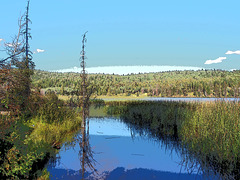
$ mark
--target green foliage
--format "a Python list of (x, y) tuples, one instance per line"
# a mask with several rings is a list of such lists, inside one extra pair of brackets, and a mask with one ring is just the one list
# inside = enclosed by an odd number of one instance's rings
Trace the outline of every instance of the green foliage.
[[(1, 150), (0, 157), (0, 179), (35, 179), (42, 175), (39, 165), (44, 162), (46, 158), (50, 158), (48, 154), (52, 155), (55, 151), (53, 147), (59, 147), (63, 142), (72, 137), (72, 135), (80, 128), (81, 119), (76, 117), (75, 110), (65, 106), (63, 102), (58, 99), (54, 92), (49, 92), (44, 98), (37, 93), (33, 93), (31, 94), (27, 109), (24, 114), (0, 116), (0, 146)], [(47, 173), (41, 177), (47, 177)]]
[(74, 118), (75, 114), (70, 108), (65, 106), (63, 101), (59, 100), (55, 93), (51, 91), (46, 95), (44, 102), (40, 107), (36, 116), (44, 122), (51, 123), (56, 122), (60, 123), (65, 119), (70, 119)]
[(43, 171), (41, 176), (36, 179), (38, 180), (50, 180), (50, 174), (47, 170), (46, 167)]
[(30, 176), (30, 172), (34, 163), (38, 161), (40, 159), (44, 158), (45, 153), (41, 150), (40, 150), (38, 146), (35, 145), (30, 143), (31, 141), (25, 142), (27, 141), (25, 141), (31, 131), (31, 128), (19, 122), (15, 121), (11, 126), (10, 129), (11, 129), (4, 139), (1, 139), (1, 147), (2, 149), (0, 159), (1, 163), (0, 170), (0, 177), (4, 178), (9, 178), (20, 179), (29, 178)]
[[(91, 74), (88, 75), (88, 83), (94, 87), (94, 95), (98, 96), (103, 95), (111, 96), (118, 95), (126, 95), (124, 96), (135, 95), (137, 96), (145, 94), (149, 96), (168, 97), (180, 97), (184, 96), (193, 97), (239, 97), (240, 79), (240, 70), (233, 71), (211, 70), (200, 70), (198, 71), (176, 71), (153, 73), (145, 74), (127, 75), (123, 76), (117, 75)], [(35, 71), (34, 75), (32, 76), (33, 84), (38, 87), (45, 88), (53, 88), (58, 94), (65, 95), (80, 95), (81, 89), (81, 78), (79, 73), (59, 73), (40, 71)]]

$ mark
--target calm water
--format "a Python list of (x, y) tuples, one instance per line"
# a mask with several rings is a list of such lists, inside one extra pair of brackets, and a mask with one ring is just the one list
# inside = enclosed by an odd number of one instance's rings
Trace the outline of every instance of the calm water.
[(240, 101), (240, 98), (173, 98), (165, 97), (167, 98), (163, 97), (150, 97), (148, 98), (141, 99), (144, 100), (150, 101), (148, 100), (155, 101), (197, 101), (201, 102), (214, 101), (220, 101), (218, 100), (225, 101)]
[[(218, 100), (225, 101), (240, 101), (240, 98), (192, 98), (188, 97), (190, 98), (182, 97), (184, 98), (170, 97), (153, 97), (139, 98), (137, 99), (133, 97), (134, 98), (129, 98), (126, 100), (138, 100), (155, 101), (185, 101), (187, 102), (192, 101), (190, 102), (195, 101), (201, 102), (216, 101), (220, 101)], [(125, 100), (127, 99), (121, 98), (123, 99), (119, 98), (107, 98), (105, 99), (103, 98), (104, 101)]]
[[(89, 165), (85, 164), (86, 171), (84, 175), (85, 179), (109, 179), (113, 180), (124, 179), (134, 180), (135, 179), (139, 180), (144, 179), (177, 179), (179, 180), (194, 179), (214, 179), (210, 177), (207, 177), (198, 172), (198, 167), (194, 168), (191, 168), (191, 174), (189, 174), (189, 170), (184, 166), (181, 165), (182, 159), (176, 142), (169, 142), (158, 140), (154, 138), (150, 138), (146, 135), (139, 135), (138, 133), (134, 133), (134, 139), (133, 137), (133, 133), (126, 124), (117, 119), (111, 118), (89, 118), (89, 141), (90, 147), (86, 150), (91, 152), (85, 154), (93, 155), (87, 158), (93, 163), (89, 163), (97, 170), (94, 172), (93, 168), (89, 168)], [(79, 144), (77, 137), (75, 143), (63, 146), (57, 156), (57, 163), (53, 165), (48, 164), (48, 170), (49, 170), (51, 179), (81, 179), (82, 175), (81, 173), (83, 168), (81, 155), (83, 155), (82, 149)], [(79, 137), (81, 136), (81, 132), (79, 132)]]

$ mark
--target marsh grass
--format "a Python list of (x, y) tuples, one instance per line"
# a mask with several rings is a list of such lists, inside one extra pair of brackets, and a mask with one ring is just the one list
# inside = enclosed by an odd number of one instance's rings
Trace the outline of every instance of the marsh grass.
[(106, 102), (106, 112), (109, 114), (120, 114), (121, 119), (125, 122), (132, 125), (136, 129), (144, 129), (149, 131), (153, 135), (159, 137), (176, 141), (180, 140), (183, 147), (181, 151), (185, 164), (190, 167), (200, 167), (201, 171), (208, 173), (218, 174), (220, 179), (238, 179), (240, 173), (239, 169), (240, 165), (240, 101), (233, 102), (223, 101), (208, 102), (204, 103), (194, 102), (171, 102), (129, 101), (124, 102)]
[[(192, 117), (185, 120), (182, 127), (181, 134), (181, 138), (183, 143), (188, 147), (189, 151), (193, 154), (199, 159), (206, 159), (208, 160), (207, 164), (211, 165), (212, 168), (217, 172), (224, 175), (224, 178), (228, 178), (233, 177), (235, 179), (239, 178), (240, 150), (240, 123), (239, 125), (240, 117), (240, 106), (239, 102), (228, 102), (218, 101), (216, 102), (199, 104), (197, 108)], [(206, 161), (202, 161), (202, 164), (206, 164)]]
[(29, 138), (36, 143), (40, 143), (42, 142), (46, 143), (52, 147), (56, 146), (56, 145), (60, 146), (63, 143), (71, 139), (74, 133), (76, 133), (81, 127), (81, 118), (79, 117), (75, 117), (75, 120), (71, 119), (65, 119), (62, 123), (56, 122), (50, 124), (40, 120), (37, 118), (32, 119), (28, 124), (30, 126), (34, 126), (34, 129)]

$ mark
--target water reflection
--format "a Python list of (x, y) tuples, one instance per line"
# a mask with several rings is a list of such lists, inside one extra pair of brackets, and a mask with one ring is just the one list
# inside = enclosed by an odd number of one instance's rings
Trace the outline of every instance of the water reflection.
[(150, 101), (175, 101), (179, 102), (177, 101), (184, 102), (205, 102), (222, 101), (240, 101), (240, 98), (198, 98), (184, 97), (180, 98), (174, 97), (149, 97), (145, 98), (139, 100)]
[(81, 130), (81, 133), (79, 137), (79, 143), (80, 147), (79, 156), (81, 165), (81, 169), (82, 179), (86, 178), (85, 177), (86, 170), (89, 169), (93, 172), (97, 173), (97, 171), (94, 166), (95, 166), (96, 161), (95, 161), (93, 156), (93, 152), (90, 145), (89, 140), (90, 142), (89, 133), (89, 119), (85, 117), (84, 117)]
[[(88, 151), (85, 145), (85, 151), (83, 146), (78, 146), (78, 144), (72, 145), (72, 147), (65, 150), (62, 147), (60, 154), (60, 164), (49, 170), (54, 179), (60, 178), (61, 179), (74, 179), (78, 178), (93, 179), (164, 179), (200, 179), (204, 176), (201, 173), (197, 174), (197, 168), (192, 174), (188, 174), (188, 170), (180, 165), (181, 160), (180, 145), (179, 140), (165, 137), (165, 139), (158, 138), (151, 136), (145, 131), (141, 132), (120, 121), (119, 119), (109, 118), (99, 119), (101, 118), (89, 118), (89, 124), (90, 128), (86, 132), (86, 138), (89, 138), (83, 143), (89, 147), (93, 147)], [(80, 151), (81, 153), (80, 163), (76, 153)], [(85, 131), (80, 131), (81, 139), (83, 138), (82, 133)], [(134, 138), (130, 135), (134, 133)], [(90, 150), (94, 148), (94, 153)], [(89, 167), (88, 161), (91, 163)]]
[[(228, 179), (240, 179), (239, 160), (237, 157), (233, 160), (219, 157), (219, 153), (226, 153), (225, 151), (221, 151), (224, 147), (219, 146), (219, 151), (202, 151), (204, 146), (206, 148), (211, 148), (211, 145), (203, 146), (202, 139), (198, 139), (198, 136), (189, 138), (193, 141), (197, 141), (199, 146), (191, 146), (191, 143), (186, 143), (184, 138), (189, 135), (183, 132), (187, 126), (186, 125), (193, 116), (194, 106), (189, 104), (169, 102), (165, 103), (161, 103), (153, 102), (152, 103), (146, 102), (137, 105), (133, 103), (129, 103), (127, 106), (126, 111), (120, 115), (122, 121), (127, 124), (133, 135), (138, 134), (145, 137), (147, 136), (151, 139), (157, 139), (157, 141), (163, 142), (164, 146), (170, 151), (175, 150), (181, 157), (180, 163), (182, 167), (186, 169), (190, 173), (191, 173), (197, 170), (197, 173), (203, 174), (205, 178)], [(189, 128), (194, 129), (193, 126)], [(115, 107), (115, 111), (118, 111)], [(232, 143), (231, 146), (235, 146)], [(230, 156), (232, 154), (227, 154)]]
[[(240, 98), (216, 98), (214, 97), (210, 98), (206, 98), (188, 97), (146, 97), (144, 98), (138, 98), (137, 100), (144, 101), (167, 101), (184, 102), (205, 102), (222, 101), (240, 101)], [(103, 100), (107, 102), (110, 101), (126, 101), (126, 98), (103, 98)], [(128, 97), (127, 100), (130, 101), (136, 101), (136, 98), (137, 97), (131, 97), (133, 98)]]
[[(190, 147), (183, 143), (183, 139), (181, 139), (180, 132), (184, 121), (179, 121), (179, 118), (185, 118), (186, 113), (181, 117), (176, 113), (179, 107), (181, 111), (188, 109), (192, 110), (188, 104), (179, 104), (173, 103), (170, 109), (169, 103), (160, 105), (155, 104), (125, 105), (124, 110), (126, 106), (128, 110), (121, 114), (119, 118), (89, 118), (84, 121), (80, 132), (77, 139), (80, 146), (74, 145), (65, 151), (61, 149), (60, 156), (60, 163), (66, 166), (57, 166), (49, 170), (53, 176), (63, 179), (71, 179), (75, 178), (90, 179), (179, 179), (238, 179), (239, 170), (238, 166), (232, 168), (227, 166), (227, 162), (220, 162), (205, 154), (201, 153), (199, 149)], [(111, 112), (117, 112), (115, 105)], [(78, 158), (76, 158), (76, 152), (78, 152)], [(188, 117), (192, 117), (191, 113)]]

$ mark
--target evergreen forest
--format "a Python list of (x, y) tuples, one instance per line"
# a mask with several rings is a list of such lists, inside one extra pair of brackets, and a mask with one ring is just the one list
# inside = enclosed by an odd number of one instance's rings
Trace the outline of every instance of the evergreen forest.
[[(141, 74), (118, 75), (100, 74), (88, 74), (88, 83), (93, 86), (93, 94), (96, 96), (114, 96), (119, 95), (128, 96), (132, 95), (137, 96), (142, 95), (162, 97), (215, 97), (219, 98), (224, 97), (239, 97), (240, 89), (240, 71), (238, 70), (233, 71), (215, 70), (201, 70), (197, 71), (175, 71)], [(55, 91), (61, 95), (78, 95), (81, 90), (81, 78), (79, 73), (60, 73), (35, 70), (32, 80), (35, 87), (42, 89), (50, 89)]]

